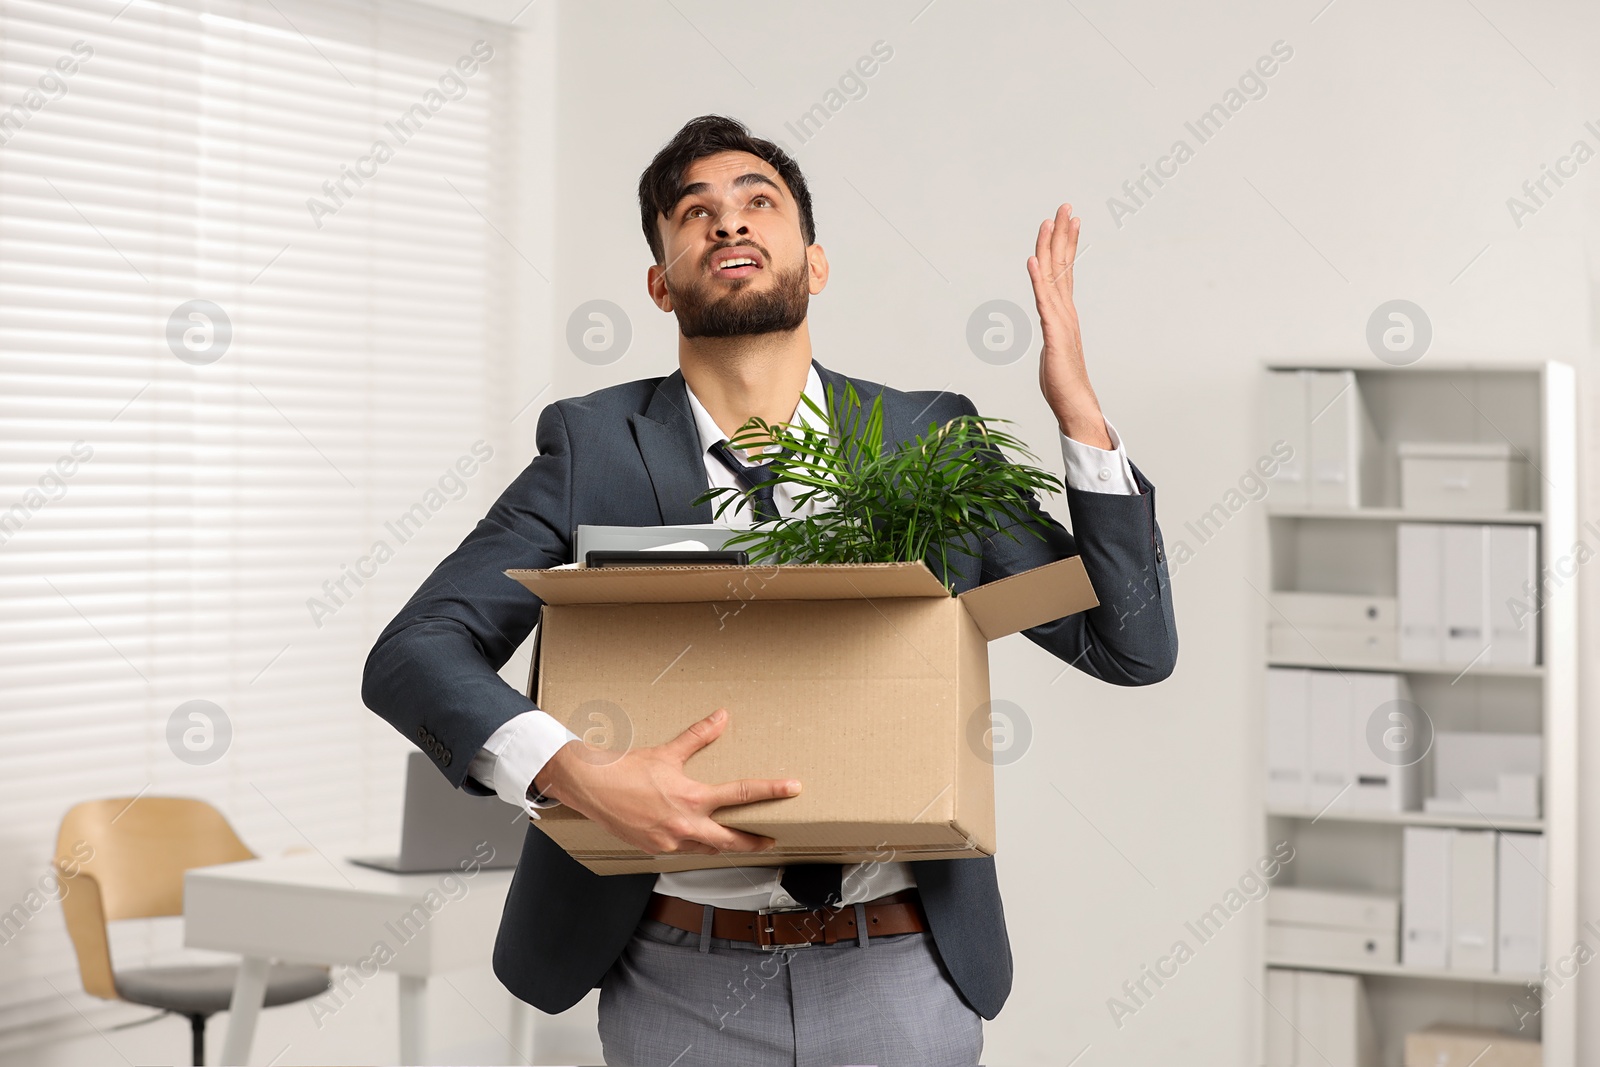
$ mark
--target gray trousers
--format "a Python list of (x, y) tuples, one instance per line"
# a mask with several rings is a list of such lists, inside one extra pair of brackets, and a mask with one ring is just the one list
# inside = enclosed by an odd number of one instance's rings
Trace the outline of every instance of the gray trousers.
[(614, 1067), (833, 1067), (840, 1064), (921, 1067), (975, 1067), (983, 1048), (982, 1018), (962, 1001), (927, 932), (868, 938), (865, 948), (855, 940), (768, 952), (749, 942), (708, 937), (645, 918), (602, 982), (597, 1017), (606, 1064)]

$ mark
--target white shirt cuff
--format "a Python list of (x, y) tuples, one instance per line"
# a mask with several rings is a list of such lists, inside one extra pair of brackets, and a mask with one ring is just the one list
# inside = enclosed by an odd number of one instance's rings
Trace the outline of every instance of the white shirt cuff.
[(548, 713), (535, 709), (515, 716), (493, 732), (469, 764), (468, 774), (496, 793), (504, 801), (523, 810), (533, 819), (539, 819), (536, 809), (556, 806), (560, 801), (545, 800), (535, 804), (527, 796), (535, 777), (555, 753), (567, 743), (580, 738)]
[(1065, 467), (1065, 481), (1068, 486), (1079, 491), (1138, 496), (1140, 492), (1118, 433), (1109, 421), (1105, 419), (1105, 426), (1112, 445), (1112, 450), (1104, 450), (1073, 439), (1062, 433), (1060, 437)]

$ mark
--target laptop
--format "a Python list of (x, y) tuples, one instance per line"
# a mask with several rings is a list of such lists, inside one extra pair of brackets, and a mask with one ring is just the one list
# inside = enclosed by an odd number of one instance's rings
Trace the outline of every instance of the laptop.
[(348, 857), (352, 863), (394, 873), (458, 872), (468, 863), (475, 862), (483, 869), (513, 869), (522, 850), (525, 834), (531, 830), (527, 816), (495, 796), (474, 796), (452, 787), (423, 752), (413, 751), (408, 756), (399, 854)]
[(723, 549), (726, 542), (737, 533), (742, 531), (718, 524), (630, 527), (579, 524), (574, 530), (574, 560), (581, 564), (586, 561), (588, 551), (695, 550), (719, 551)]

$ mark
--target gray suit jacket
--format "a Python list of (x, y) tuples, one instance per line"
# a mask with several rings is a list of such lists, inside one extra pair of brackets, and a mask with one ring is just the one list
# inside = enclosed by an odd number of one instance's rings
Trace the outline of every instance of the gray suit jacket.
[[(540, 415), (536, 439), (539, 454), (504, 492), (471, 534), (435, 570), (380, 636), (366, 663), (362, 692), (364, 702), (430, 756), (453, 786), (486, 792), (465, 774), (470, 759), (498, 726), (535, 705), (496, 674), (537, 623), (541, 602), (502, 572), (510, 568), (544, 568), (572, 561), (571, 535), (578, 524), (647, 526), (712, 522), (713, 504), (689, 505), (708, 486), (697, 430), (686, 400), (681, 370), (665, 377), (633, 381), (548, 405)], [(1134, 467), (1139, 496), (1066, 491), (1075, 536), (1029, 500), (1045, 540), (1023, 530), (971, 540), (949, 558), (957, 591), (1080, 554), (1101, 606), (1023, 632), (1033, 643), (1095, 677), (1119, 685), (1146, 685), (1166, 679), (1175, 665), (1177, 641), (1167, 568), (1149, 481)], [(563, 1012), (599, 984), (640, 921), (656, 875), (596, 876), (531, 827), (507, 899), (493, 958), (496, 975), (513, 994), (547, 1012)], [(914, 874), (939, 954), (966, 1001), (985, 1019), (994, 1019), (1011, 989), (1012, 959), (992, 859), (916, 861)], [(885, 448), (914, 438), (930, 424), (977, 412), (967, 397), (951, 392), (906, 392), (847, 377), (814, 363), (821, 380), (842, 398), (845, 380), (852, 382), (864, 405), (883, 395)], [(943, 577), (936, 557), (925, 562)]]

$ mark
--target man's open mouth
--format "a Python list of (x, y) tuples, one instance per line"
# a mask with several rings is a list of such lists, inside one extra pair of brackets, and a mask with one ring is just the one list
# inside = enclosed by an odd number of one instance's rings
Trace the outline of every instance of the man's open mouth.
[(713, 255), (711, 265), (712, 271), (724, 277), (733, 278), (749, 277), (763, 268), (762, 257), (755, 251), (740, 248), (721, 250)]

